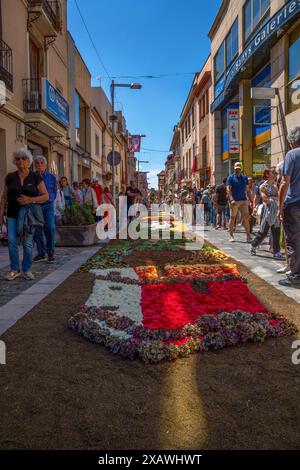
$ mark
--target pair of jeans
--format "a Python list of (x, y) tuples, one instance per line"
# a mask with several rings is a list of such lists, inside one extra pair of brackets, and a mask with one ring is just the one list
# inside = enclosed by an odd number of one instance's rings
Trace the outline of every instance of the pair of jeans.
[[(19, 238), (17, 234), (17, 219), (8, 217), (7, 221), (8, 227), (8, 246), (10, 261), (10, 266), (12, 271), (20, 271), (19, 255), (18, 246)], [(32, 265), (33, 247), (33, 234), (27, 234), (24, 238), (22, 242), (23, 248), (23, 254), (22, 271), (26, 273), (30, 270)]]
[(36, 227), (34, 235), (34, 241), (36, 242), (38, 254), (41, 256), (45, 256), (45, 254), (53, 254), (55, 249), (55, 218), (54, 203), (52, 202), (41, 206), (45, 224), (44, 227)]
[(280, 226), (278, 227), (274, 226), (274, 225), (270, 227), (268, 223), (266, 221), (264, 225), (264, 226), (260, 228), (255, 238), (252, 242), (252, 246), (256, 248), (259, 246), (268, 235), (270, 228), (272, 233), (273, 241), (273, 248), (274, 254), (281, 252), (280, 251)]
[(300, 202), (297, 204), (290, 204), (285, 208), (284, 213), (283, 223), (286, 240), (286, 244), (287, 252), (288, 256), (289, 266), (291, 270), (291, 277), (298, 281), (300, 284)]
[(221, 227), (223, 225), (225, 228), (226, 226), (226, 211), (227, 205), (219, 205), (218, 203), (217, 210), (217, 225)]

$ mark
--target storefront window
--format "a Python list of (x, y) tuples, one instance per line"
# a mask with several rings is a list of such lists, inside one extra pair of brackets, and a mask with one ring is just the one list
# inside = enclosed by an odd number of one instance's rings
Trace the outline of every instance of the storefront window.
[[(253, 100), (253, 136), (256, 137), (264, 135), (269, 139), (268, 134), (267, 136), (266, 131), (269, 131), (271, 127), (271, 102), (269, 99)], [(269, 88), (271, 85), (271, 68), (270, 64), (263, 68), (252, 81), (252, 86), (262, 88), (264, 87)]]
[(270, 0), (248, 0), (244, 7), (244, 41), (246, 41), (254, 30), (260, 25), (264, 24), (270, 17), (269, 13), (267, 13), (270, 6)]
[(271, 166), (271, 142), (269, 141), (259, 146), (253, 148), (253, 177), (256, 179), (260, 179), (263, 174), (265, 169)]
[(288, 112), (291, 112), (295, 110), (300, 108), (300, 26), (290, 35), (289, 48), (289, 75), (288, 92)]

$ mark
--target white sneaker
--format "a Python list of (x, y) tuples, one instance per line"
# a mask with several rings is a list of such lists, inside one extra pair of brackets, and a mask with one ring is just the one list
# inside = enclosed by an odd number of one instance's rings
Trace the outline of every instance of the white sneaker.
[(23, 278), (26, 280), (34, 280), (35, 278), (34, 274), (30, 271), (26, 271), (28, 272), (23, 272)]
[(289, 270), (290, 272), (289, 267), (285, 266), (277, 270), (277, 273), (280, 274), (285, 274), (289, 272)]
[(234, 242), (235, 240), (233, 236), (230, 236), (229, 241), (230, 242)]
[(8, 281), (12, 281), (21, 276), (21, 272), (19, 271), (13, 271), (9, 272), (6, 276), (6, 280)]

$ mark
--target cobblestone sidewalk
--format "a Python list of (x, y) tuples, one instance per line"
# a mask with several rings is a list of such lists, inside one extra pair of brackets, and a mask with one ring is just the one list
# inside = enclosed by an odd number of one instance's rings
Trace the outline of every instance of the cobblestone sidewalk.
[(0, 258), (1, 262), (0, 267), (0, 307), (4, 305), (18, 295), (25, 291), (62, 266), (76, 256), (82, 251), (82, 248), (56, 248), (56, 257), (55, 261), (52, 265), (46, 261), (37, 263), (33, 263), (32, 271), (35, 276), (35, 281), (26, 281), (21, 278), (19, 278), (12, 282), (6, 281), (5, 277), (9, 269), (7, 247), (0, 247)]

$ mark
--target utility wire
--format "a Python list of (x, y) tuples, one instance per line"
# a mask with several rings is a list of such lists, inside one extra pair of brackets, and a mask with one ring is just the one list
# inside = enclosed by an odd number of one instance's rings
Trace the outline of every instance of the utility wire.
[(107, 76), (111, 81), (112, 79), (96, 47), (89, 30), (87, 25), (82, 14), (78, 4), (77, 0), (74, 0), (76, 6), (82, 21), (90, 40), (99, 61)]
[(159, 150), (155, 149), (141, 148), (141, 150), (150, 152), (163, 153), (170, 153), (170, 150)]
[[(173, 73), (154, 74), (146, 75), (118, 75), (110, 77), (113, 79), (159, 79), (168, 77), (173, 76), (181, 76), (194, 75), (198, 72), (175, 72)], [(105, 79), (105, 77), (101, 77), (99, 78)]]

